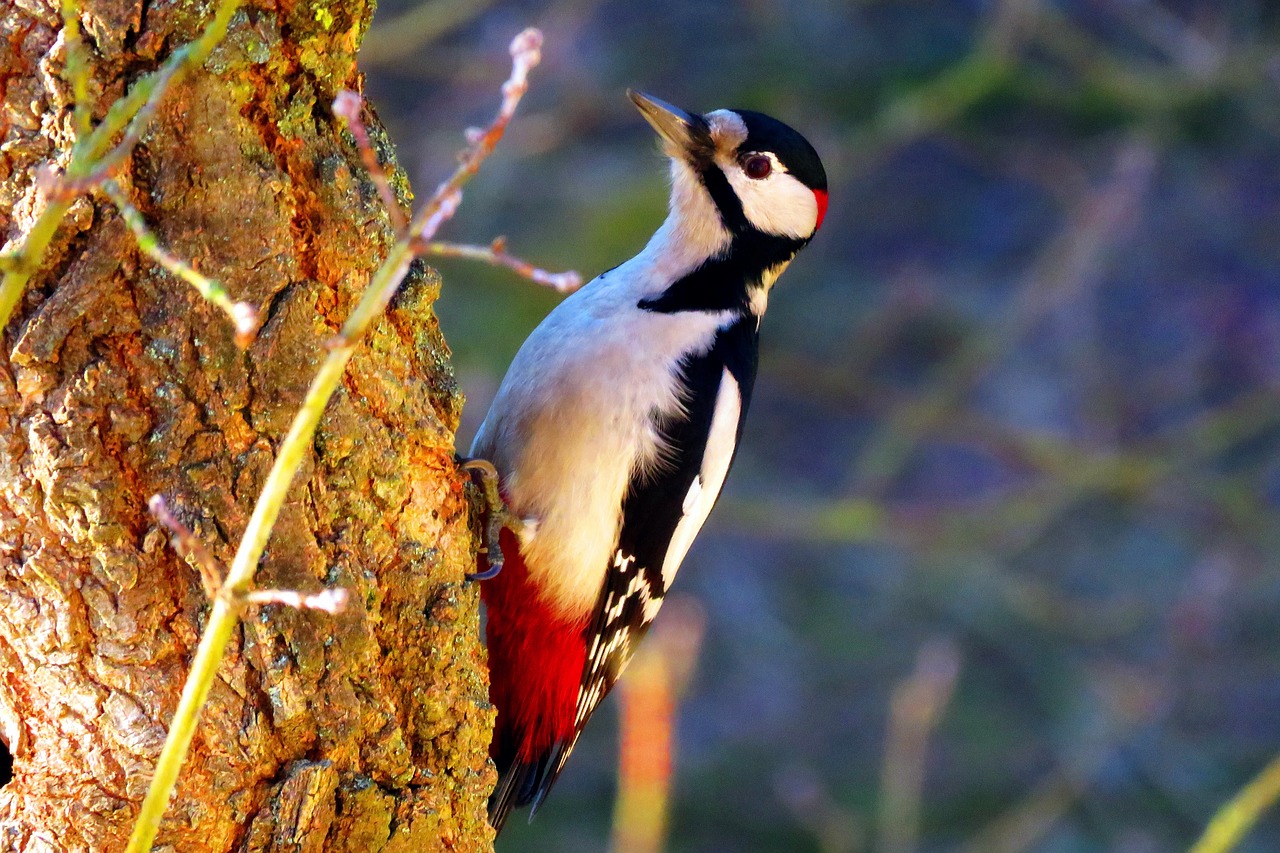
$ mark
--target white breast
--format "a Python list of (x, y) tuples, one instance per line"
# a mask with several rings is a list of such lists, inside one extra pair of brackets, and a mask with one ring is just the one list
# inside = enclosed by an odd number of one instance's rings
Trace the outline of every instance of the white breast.
[[(537, 522), (536, 532), (521, 548), (531, 576), (549, 602), (567, 616), (580, 616), (594, 608), (606, 568), (616, 546), (623, 499), (633, 475), (659, 463), (660, 437), (653, 426), (655, 413), (670, 415), (680, 411), (678, 375), (682, 356), (707, 353), (719, 329), (733, 320), (732, 312), (648, 312), (635, 307), (639, 292), (652, 289), (631, 280), (645, 272), (639, 257), (569, 297), (546, 318), (520, 349), (472, 446), (472, 455), (488, 458), (498, 467), (513, 512)], [(710, 507), (694, 499), (689, 518), (699, 518), (687, 535), (690, 542)], [(725, 473), (702, 476), (713, 501)]]

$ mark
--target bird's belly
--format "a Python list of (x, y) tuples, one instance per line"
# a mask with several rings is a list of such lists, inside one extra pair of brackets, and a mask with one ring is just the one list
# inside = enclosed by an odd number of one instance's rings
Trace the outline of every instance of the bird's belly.
[(519, 513), (535, 519), (534, 535), (526, 540), (523, 547), (531, 579), (538, 583), (545, 598), (566, 616), (577, 616), (593, 609), (600, 591), (605, 567), (617, 543), (622, 501), (632, 476), (659, 460), (658, 436), (653, 419), (654, 413), (670, 411), (676, 406), (674, 389), (647, 398), (635, 393), (602, 399), (591, 389), (562, 399), (569, 403), (541, 414), (517, 469), (520, 473), (511, 501)]

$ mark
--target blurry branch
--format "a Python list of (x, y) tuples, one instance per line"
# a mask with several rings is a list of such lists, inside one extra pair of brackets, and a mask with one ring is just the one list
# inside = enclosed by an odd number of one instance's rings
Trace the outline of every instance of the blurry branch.
[(1136, 0), (1112, 11), (1122, 17), (1135, 35), (1164, 52), (1173, 62), (1160, 64), (1135, 62), (1132, 56), (1121, 57), (1098, 37), (1088, 31), (1055, 4), (1045, 3), (1041, 6), (1035, 33), (1036, 42), (1057, 58), (1068, 64), (1083, 79), (1136, 109), (1160, 109), (1175, 104), (1195, 92), (1237, 89), (1263, 79), (1268, 58), (1274, 55), (1274, 49), (1262, 46), (1233, 45), (1229, 48), (1219, 48), (1180, 22), (1170, 13), (1148, 0)]
[(376, 21), (366, 36), (359, 54), (361, 65), (389, 64), (412, 59), (412, 55), (426, 47), (448, 32), (478, 17), (486, 9), (493, 4), (493, 0), (422, 0), (410, 10), (386, 22)]
[[(1006, 0), (999, 4), (970, 52), (923, 83), (903, 92), (886, 104), (866, 126), (856, 129), (848, 145), (863, 172), (902, 145), (940, 130), (960, 119), (985, 98), (1014, 81), (1030, 100), (1086, 102), (1090, 110), (1111, 107), (1148, 124), (1209, 97), (1268, 90), (1268, 68), (1275, 60), (1275, 48), (1265, 44), (1226, 47), (1215, 45), (1156, 3), (1140, 0), (1119, 5), (1118, 11), (1135, 35), (1165, 53), (1172, 61), (1161, 65), (1141, 64), (1119, 56), (1101, 40), (1081, 27), (1057, 4), (1040, 0)], [(1044, 53), (1069, 67), (1078, 78), (1063, 86), (1056, 75), (1017, 55), (1025, 47), (1041, 47)], [(1274, 99), (1268, 96), (1248, 111), (1260, 127), (1280, 137), (1280, 114), (1274, 108)]]
[(706, 619), (699, 605), (692, 598), (679, 597), (666, 603), (648, 642), (639, 647), (618, 687), (620, 716), (620, 755), (611, 847), (612, 853), (661, 853), (667, 829), (675, 738), (676, 703), (694, 669)]
[(1095, 666), (1090, 682), (1096, 696), (1093, 704), (1099, 712), (1091, 726), (1060, 747), (1058, 766), (1048, 774), (1026, 795), (976, 833), (962, 849), (967, 853), (1022, 853), (1043, 849), (1045, 836), (1092, 787), (1095, 779), (1125, 746), (1126, 741), (1136, 733), (1144, 730), (1167, 705), (1167, 692), (1173, 688), (1163, 683), (1152, 684), (1133, 668), (1108, 665)]
[(1259, 91), (1267, 93), (1246, 112), (1257, 125), (1274, 136), (1280, 136), (1280, 128), (1267, 73), (1275, 58), (1275, 46), (1267, 44), (1218, 46), (1205, 39), (1158, 4), (1143, 0), (1130, 3), (1118, 5), (1114, 12), (1122, 17), (1135, 35), (1165, 53), (1173, 61), (1160, 64), (1138, 62), (1132, 57), (1123, 57), (1054, 4), (1042, 3), (1034, 36), (1036, 43), (1050, 56), (1065, 64), (1079, 79), (1066, 89), (1044, 78), (1032, 86), (1033, 97), (1088, 101), (1091, 109), (1108, 107), (1150, 123), (1153, 118), (1159, 122), (1176, 110), (1214, 98), (1248, 95)]
[(853, 498), (812, 501), (790, 496), (759, 500), (748, 500), (727, 496), (720, 503), (716, 521), (744, 533), (809, 543), (830, 543), (847, 545), (880, 540), (898, 535), (898, 519), (878, 500)]
[[(1280, 424), (1280, 394), (1265, 389), (1208, 412), (1144, 444), (1121, 451), (1100, 451), (1053, 436), (1019, 433), (998, 422), (983, 419), (976, 429), (999, 449), (1034, 467), (1042, 478), (1031, 486), (974, 506), (890, 509), (880, 500), (849, 498), (812, 502), (794, 497), (749, 501), (727, 496), (717, 516), (739, 530), (814, 544), (852, 544), (879, 541), (942, 552), (961, 550), (1019, 550), (1030, 546), (1068, 507), (1093, 494), (1144, 495), (1173, 478), (1203, 479), (1190, 473), (1261, 437)], [(960, 412), (948, 424), (965, 426), (967, 413)]]
[(1133, 139), (1118, 152), (1111, 177), (1093, 196), (1082, 201), (1071, 214), (1066, 226), (1035, 263), (1027, 281), (1002, 317), (966, 342), (948, 363), (938, 369), (930, 391), (882, 421), (868, 440), (851, 473), (855, 490), (864, 494), (877, 495), (899, 475), (919, 442), (927, 436), (1000, 359), (1017, 345), (1054, 309), (1096, 284), (1103, 274), (1106, 257), (1126, 232), (1125, 226), (1149, 186), (1157, 159), (1149, 144)]
[(141, 250), (173, 275), (187, 282), (207, 301), (220, 309), (226, 316), (235, 330), (235, 343), (242, 348), (248, 347), (258, 323), (258, 313), (255, 307), (244, 301), (234, 302), (228, 292), (220, 283), (201, 274), (190, 265), (164, 248), (147, 225), (141, 213), (132, 206), (124, 192), (114, 180), (106, 180), (101, 188), (117, 207), (125, 221), (133, 232)]
[(971, 52), (921, 85), (896, 97), (864, 127), (857, 130), (848, 147), (858, 157), (861, 168), (865, 170), (895, 147), (933, 132), (954, 120), (1005, 82), (1016, 69), (1015, 57), (1029, 18), (1038, 5), (1037, 0), (1000, 0), (987, 25)]
[[(460, 201), (462, 186), (472, 177), (500, 139), (526, 89), (528, 72), (540, 61), (541, 33), (531, 28), (518, 35), (511, 44), (512, 74), (503, 87), (503, 101), (489, 128), (473, 137), (455, 174), (442, 183), (392, 247), (336, 337), (329, 343), (328, 352), (277, 454), (229, 570), (214, 602), (129, 845), (127, 853), (144, 853), (150, 849), (189, 748), (201, 712), (244, 604), (250, 595), (256, 569), (297, 469), (312, 448), (316, 426), (365, 332), (381, 314), (403, 280), (415, 256), (414, 241), (431, 239), (441, 224), (450, 217)], [(303, 605), (335, 609), (337, 602), (311, 600)], [(266, 600), (287, 603), (288, 593), (274, 592)]]
[(1132, 30), (1171, 59), (1191, 72), (1207, 76), (1220, 67), (1226, 51), (1203, 36), (1191, 26), (1183, 22), (1167, 7), (1151, 0), (1132, 0), (1126, 3), (1117, 4), (1108, 10), (1123, 18)]
[(965, 848), (966, 853), (1021, 853), (1034, 847), (1080, 796), (1087, 786), (1087, 781), (1065, 772), (1055, 772), (1041, 782), (1022, 800), (984, 828)]
[(928, 742), (953, 694), (960, 667), (959, 653), (953, 643), (945, 639), (933, 639), (920, 649), (914, 673), (894, 688), (891, 697), (881, 784), (881, 794), (877, 831), (876, 853), (913, 853), (919, 840), (922, 795)]
[(1274, 513), (1258, 496), (1257, 471), (1233, 477), (1212, 471), (1220, 459), (1266, 435), (1280, 425), (1280, 394), (1266, 389), (1206, 413), (1139, 446), (1107, 453), (1048, 435), (1026, 435), (990, 419), (968, 425), (965, 412), (947, 422), (952, 432), (959, 426), (981, 434), (989, 445), (1033, 466), (1041, 477), (1035, 484), (1001, 497), (956, 507), (891, 506), (871, 499), (804, 500), (793, 496), (751, 501), (731, 497), (723, 500), (717, 518), (741, 533), (817, 545), (875, 542), (898, 546), (919, 558), (936, 558), (928, 572), (936, 579), (963, 571), (966, 585), (988, 587), (1020, 618), (1066, 633), (1097, 638), (1131, 632), (1149, 602), (1143, 599), (1075, 599), (1051, 582), (1008, 569), (1007, 562), (1035, 545), (1055, 521), (1081, 502), (1097, 495), (1154, 498), (1165, 484), (1176, 484), (1175, 493), (1204, 492), (1233, 530), (1247, 529), (1254, 542), (1274, 533)]
[[(46, 192), (46, 207), (27, 232), (23, 243), (3, 264), (4, 276), (0, 283), (0, 332), (5, 328), (32, 274), (39, 268), (43, 255), (75, 198), (104, 181), (132, 150), (170, 86), (190, 70), (201, 66), (212, 50), (222, 39), (241, 0), (221, 0), (212, 19), (198, 39), (177, 49), (160, 68), (138, 79), (126, 94), (112, 103), (102, 121), (87, 135), (80, 135), (73, 147), (65, 175), (52, 181)], [(87, 63), (84, 59), (77, 19), (66, 31), (69, 75), (77, 98), (75, 118), (77, 128), (83, 130), (90, 126), (88, 105), (80, 102), (80, 94), (87, 95)], [(79, 13), (76, 0), (62, 0), (63, 21), (76, 19)]]
[(1190, 849), (1189, 853), (1226, 853), (1234, 848), (1254, 826), (1264, 812), (1280, 800), (1280, 757), (1276, 757), (1233, 798), (1214, 815), (1201, 837)]
[(803, 765), (792, 765), (776, 774), (773, 781), (775, 795), (788, 809), (801, 825), (814, 836), (820, 853), (854, 853), (864, 848), (864, 832), (854, 812), (836, 799), (813, 769)]

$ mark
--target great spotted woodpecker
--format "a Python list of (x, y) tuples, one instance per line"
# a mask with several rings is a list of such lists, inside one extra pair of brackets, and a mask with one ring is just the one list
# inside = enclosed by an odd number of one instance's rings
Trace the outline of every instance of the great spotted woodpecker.
[(493, 462), (513, 524), (498, 536), (504, 567), (494, 575), (482, 554), (478, 573), (486, 606), (491, 700), (498, 713), (491, 753), (500, 777), (489, 804), (490, 823), (500, 831), (512, 807), (542, 804), (590, 716), (615, 683), (657, 612), (691, 543), (709, 514), (733, 460), (756, 373), (759, 324), (775, 280), (821, 225), (827, 206), (827, 177), (816, 151), (799, 133), (771, 117), (741, 109), (691, 114), (644, 94), (628, 95), (661, 138), (673, 183), (668, 217), (640, 254), (591, 281), (556, 307), (522, 344), (471, 447), (471, 456)]

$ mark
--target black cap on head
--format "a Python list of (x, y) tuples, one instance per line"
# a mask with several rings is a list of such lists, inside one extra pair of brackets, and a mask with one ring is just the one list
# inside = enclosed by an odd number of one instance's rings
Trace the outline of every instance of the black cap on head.
[(794, 177), (812, 189), (826, 191), (827, 181), (825, 170), (815, 149), (802, 135), (784, 123), (764, 114), (748, 110), (732, 110), (741, 117), (748, 131), (747, 137), (739, 147), (740, 152), (772, 152)]

